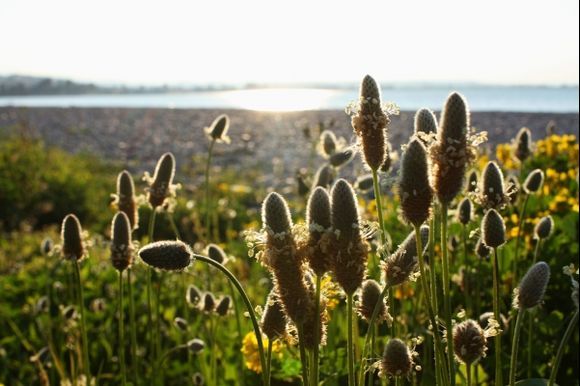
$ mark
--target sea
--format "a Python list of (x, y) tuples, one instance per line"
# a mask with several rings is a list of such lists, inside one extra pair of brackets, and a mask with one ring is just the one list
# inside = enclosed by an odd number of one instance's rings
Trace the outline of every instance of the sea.
[[(341, 110), (357, 98), (358, 91), (354, 88), (279, 88), (259, 88), (212, 91), (203, 91), (154, 93), (34, 96), (0, 96), (0, 106), (35, 107), (52, 107), (65, 108), (69, 107), (156, 108), (189, 109), (193, 108), (222, 109), (244, 109), (260, 111)], [(550, 87), (544, 86), (399, 86), (382, 89), (383, 100), (393, 102), (402, 110), (411, 111), (424, 107), (440, 110), (448, 94), (453, 91), (458, 91), (466, 97), (472, 111), (548, 112), (553, 113), (579, 113), (579, 90), (577, 86)]]

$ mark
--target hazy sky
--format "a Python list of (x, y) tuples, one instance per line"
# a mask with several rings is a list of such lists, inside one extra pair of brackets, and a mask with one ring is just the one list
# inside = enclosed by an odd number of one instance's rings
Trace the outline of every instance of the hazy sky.
[(414, 1), (271, 1), (244, 0), (232, 1), (165, 1), (154, 2), (118, 0), (83, 1), (75, 0), (0, 0), (0, 74), (25, 74), (62, 77), (102, 82), (121, 82), (134, 84), (238, 82), (311, 82), (358, 81), (367, 72), (383, 83), (394, 81), (466, 81), (509, 84), (577, 84), (579, 68), (579, 0), (501, 0), (471, 1), (460, 0)]

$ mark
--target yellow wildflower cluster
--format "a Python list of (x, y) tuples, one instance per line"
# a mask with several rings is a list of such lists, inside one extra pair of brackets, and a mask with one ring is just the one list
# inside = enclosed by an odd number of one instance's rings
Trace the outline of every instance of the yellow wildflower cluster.
[[(261, 373), (262, 369), (258, 347), (258, 342), (256, 336), (254, 332), (248, 332), (243, 339), (241, 351), (243, 353), (244, 357), (245, 364), (248, 369), (257, 373)], [(275, 340), (272, 345), (272, 353), (279, 354), (280, 357), (283, 347), (283, 343), (280, 342), (280, 340)], [(268, 347), (268, 339), (264, 336), (262, 340), (264, 347)]]
[(498, 144), (496, 148), (496, 159), (500, 162), (504, 169), (511, 170), (516, 170), (519, 166), (519, 162), (515, 158), (513, 154), (513, 145), (506, 143)]
[(572, 135), (550, 135), (543, 139), (537, 141), (537, 147), (536, 151), (537, 155), (544, 156), (551, 158), (557, 156), (566, 156), (569, 162), (577, 164), (578, 166), (579, 146), (576, 140), (576, 136)]
[(570, 192), (570, 184), (576, 177), (577, 170), (571, 169), (566, 172), (560, 172), (551, 168), (547, 168), (545, 175), (545, 182), (543, 186), (543, 194), (546, 196), (554, 196), (550, 201), (549, 207), (552, 212), (566, 212), (571, 210), (577, 212), (578, 212), (578, 197)]

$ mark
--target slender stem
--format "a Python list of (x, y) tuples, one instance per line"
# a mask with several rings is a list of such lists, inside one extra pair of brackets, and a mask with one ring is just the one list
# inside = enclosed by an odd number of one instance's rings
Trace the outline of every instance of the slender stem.
[(524, 312), (524, 310), (520, 307), (518, 311), (515, 328), (515, 331), (512, 343), (511, 357), (510, 364), (510, 374), (509, 378), (510, 382), (510, 386), (514, 386), (515, 384), (517, 365), (517, 360), (519, 341), (520, 334), (521, 328)]
[(513, 266), (512, 268), (514, 276), (514, 283), (517, 283), (518, 276), (517, 275), (517, 265), (519, 261), (520, 249), (520, 240), (522, 236), (522, 230), (525, 213), (529, 199), (530, 195), (526, 194), (519, 214), (518, 233), (517, 231), (516, 245), (515, 254), (513, 262)]
[(156, 297), (155, 301), (156, 305), (155, 326), (156, 334), (155, 344), (156, 348), (155, 353), (156, 361), (158, 364), (160, 359), (161, 353), (161, 296), (162, 276), (162, 272), (158, 272), (156, 275)]
[[(226, 268), (222, 265), (206, 256), (194, 254), (194, 258), (198, 260), (213, 266), (218, 269), (227, 276), (227, 277), (236, 288), (243, 300), (251, 320), (254, 331), (257, 338), (259, 352), (261, 364), (263, 369), (266, 368), (266, 364), (265, 351), (261, 337), (262, 335), (253, 306), (241, 284), (233, 274)], [(268, 386), (268, 381), (267, 376), (263, 370), (262, 374), (264, 386)]]
[(206, 231), (206, 238), (208, 241), (211, 237), (210, 228), (210, 190), (209, 186), (210, 178), (210, 171), (213, 148), (215, 143), (215, 139), (211, 139), (210, 145), (209, 145), (207, 162), (205, 172), (205, 207), (206, 221), (205, 225)]
[(123, 273), (121, 270), (119, 273), (119, 305), (118, 316), (119, 320), (118, 324), (119, 328), (119, 356), (121, 376), (121, 383), (123, 386), (126, 385), (126, 376), (125, 353), (125, 345), (124, 324), (123, 301)]
[(308, 380), (308, 368), (306, 350), (304, 344), (304, 337), (303, 324), (297, 324), (298, 333), (299, 345), (301, 364), (302, 378), (302, 382), (303, 386), (309, 385)]
[(319, 335), (320, 315), (320, 307), (321, 285), (321, 276), (317, 274), (316, 279), (315, 306), (315, 346), (313, 350), (312, 367), (311, 376), (311, 380), (312, 386), (317, 386), (319, 381), (319, 347), (320, 347), (318, 343), (320, 339)]
[[(493, 276), (493, 303), (494, 317), (501, 326), (500, 306), (499, 299), (499, 276), (498, 257), (497, 248), (494, 248), (494, 254), (492, 262)], [(495, 385), (503, 385), (502, 373), (501, 356), (501, 331), (495, 337), (495, 354), (496, 358), (495, 373)]]
[[(471, 364), (469, 363), (467, 364), (466, 365), (467, 382), (467, 386), (471, 386), (472, 382), (471, 378)], [(477, 372), (477, 369), (476, 370)]]
[(464, 275), (465, 273), (464, 283), (465, 305), (466, 309), (472, 312), (473, 310), (471, 306), (470, 287), (471, 270), (471, 266), (468, 262), (467, 238), (467, 225), (463, 225), (463, 250), (464, 254), (463, 259)]
[(217, 363), (217, 355), (216, 348), (217, 350), (217, 345), (215, 337), (216, 331), (216, 321), (214, 317), (210, 315), (210, 334), (211, 344), (210, 359), (211, 379), (213, 380), (213, 384), (218, 385), (218, 378), (216, 365)]
[[(533, 343), (532, 345), (533, 333), (533, 325), (534, 315), (535, 309), (528, 311), (528, 331), (527, 354), (527, 378), (532, 378), (532, 349)], [(542, 240), (538, 238), (535, 248), (533, 262), (532, 266), (536, 263), (539, 253), (541, 246)]]
[(386, 246), (386, 235), (384, 222), (383, 217), (383, 213), (382, 206), (380, 189), (379, 180), (378, 174), (376, 170), (373, 170), (372, 173), (374, 193), (377, 210), (378, 219), (380, 232), (380, 236), (382, 247), (385, 248)]
[(434, 204), (434, 213), (431, 219), (431, 222), (429, 236), (429, 254), (430, 262), (429, 266), (431, 286), (431, 300), (433, 309), (435, 314), (438, 314), (439, 307), (438, 302), (438, 296), (436, 275), (435, 262), (436, 258), (435, 247), (435, 238), (437, 227), (437, 206), (438, 205)]
[[(376, 325), (372, 326), (371, 333), (371, 349), (370, 353), (371, 357), (375, 356), (373, 355), (376, 344), (377, 325), (375, 324)], [(368, 385), (371, 386), (374, 384), (374, 370), (369, 371), (368, 381)], [(361, 385), (365, 382), (361, 382), (360, 385)]]
[(267, 354), (267, 359), (266, 357), (267, 364), (267, 368), (266, 366), (268, 385), (271, 381), (271, 371), (272, 351), (273, 341), (272, 339), (268, 339)]
[(555, 360), (553, 364), (548, 386), (553, 386), (555, 382), (558, 371), (564, 352), (567, 343), (570, 338), (575, 331), (575, 327), (578, 321), (579, 315), (578, 308), (572, 318), (570, 322), (560, 343)]
[(151, 244), (154, 240), (154, 230), (156, 217), (156, 213), (157, 213), (155, 208), (153, 208), (149, 218), (148, 229), (148, 240)]
[(84, 297), (79, 264), (79, 261), (75, 259), (74, 264), (76, 282), (78, 289), (78, 300), (79, 308), (81, 316), (81, 331), (83, 344), (82, 346), (83, 358), (84, 362), (83, 365), (87, 382), (87, 384), (90, 384), (91, 380), (90, 364), (89, 359), (89, 348), (88, 350), (89, 342), (87, 337), (86, 320), (86, 313), (84, 308), (83, 301)]
[[(146, 295), (147, 301), (147, 319), (148, 331), (149, 351), (149, 355), (153, 355), (155, 348), (155, 332), (153, 327), (153, 323), (152, 292), (152, 278), (153, 272), (152, 268), (148, 266), (147, 271)], [(148, 239), (149, 243), (154, 242), (154, 231), (156, 215), (156, 210), (154, 207), (149, 217), (148, 232)]]
[(167, 212), (167, 216), (173, 231), (177, 240), (181, 240), (180, 232), (179, 231), (172, 214), (168, 210)]
[(347, 344), (348, 366), (348, 386), (355, 386), (356, 384), (354, 372), (354, 363), (353, 340), (353, 294), (347, 294), (347, 326), (348, 330), (347, 337)]
[[(447, 222), (448, 212), (448, 207), (446, 203), (443, 203), (441, 207), (441, 244), (443, 268), (443, 274), (442, 276), (443, 280), (444, 300), (445, 322), (448, 336), (451, 336), (452, 328), (451, 305), (449, 263), (447, 237), (447, 230), (448, 226)], [(449, 377), (451, 385), (455, 385), (455, 369), (454, 358), (453, 339), (447, 339), (447, 359), (449, 370)]]
[(133, 294), (132, 271), (131, 267), (127, 271), (128, 292), (129, 300), (129, 307), (130, 321), (129, 319), (131, 334), (130, 338), (131, 342), (131, 354), (132, 358), (131, 360), (133, 371), (133, 375), (135, 384), (139, 385), (139, 364), (137, 354), (137, 334), (135, 316), (135, 310)]

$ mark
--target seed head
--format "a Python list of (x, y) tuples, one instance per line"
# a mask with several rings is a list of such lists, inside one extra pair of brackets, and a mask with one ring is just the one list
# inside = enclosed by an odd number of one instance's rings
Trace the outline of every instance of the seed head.
[(480, 237), (477, 242), (475, 247), (475, 251), (478, 257), (482, 259), (489, 257), (491, 255), (492, 249), (485, 244)]
[(216, 306), (216, 300), (214, 296), (211, 292), (205, 292), (203, 296), (200, 306), (202, 311), (206, 313), (210, 313), (214, 311)]
[(518, 196), (519, 194), (520, 186), (518, 180), (514, 175), (510, 175), (507, 180), (507, 194), (509, 197), (510, 204), (514, 205), (517, 201)]
[(434, 165), (433, 173), (434, 189), (440, 202), (449, 204), (453, 199), (462, 189), (464, 185), (464, 178), (467, 167), (473, 157), (472, 152), (468, 145), (468, 131), (470, 127), (470, 116), (466, 101), (463, 96), (455, 92), (448, 97), (443, 110), (440, 123), (437, 142), (430, 147)]
[[(386, 282), (391, 286), (395, 286), (401, 284), (414, 277), (417, 270), (418, 260), (415, 233), (413, 230), (406, 238), (392, 255), (387, 258), (383, 264), (383, 268)], [(421, 241), (424, 248), (423, 254), (427, 246), (429, 235), (429, 227), (425, 225), (420, 228)]]
[(540, 219), (540, 220), (536, 225), (534, 231), (534, 235), (536, 239), (540, 240), (548, 238), (552, 234), (554, 227), (554, 221), (552, 217), (548, 215)]
[(413, 358), (407, 345), (399, 339), (394, 338), (389, 341), (385, 347), (380, 367), (380, 372), (381, 376), (392, 376), (396, 377), (409, 375), (413, 367)]
[(205, 128), (206, 134), (213, 140), (220, 142), (230, 143), (230, 139), (227, 135), (228, 130), (230, 121), (228, 116), (224, 114), (217, 117), (210, 126)]
[(296, 181), (297, 185), (298, 195), (302, 197), (306, 195), (310, 191), (310, 187), (306, 184), (305, 178), (299, 171), (296, 175)]
[(516, 157), (520, 162), (524, 162), (532, 153), (532, 142), (531, 133), (528, 128), (522, 127), (516, 136), (514, 145), (515, 145), (514, 153)]
[(401, 169), (399, 192), (401, 200), (401, 207), (403, 216), (406, 221), (416, 226), (420, 226), (430, 216), (433, 193), (429, 181), (429, 169), (426, 150), (421, 141), (414, 137), (407, 146), (403, 155)]
[(262, 206), (262, 220), (265, 227), (275, 234), (286, 233), (291, 233), (292, 221), (289, 208), (284, 198), (276, 192), (272, 192), (265, 199)]
[(187, 331), (188, 329), (188, 325), (187, 321), (183, 318), (179, 317), (175, 317), (173, 322), (174, 326), (180, 330), (181, 331)]
[(317, 171), (314, 177), (312, 185), (312, 189), (319, 187), (328, 188), (332, 183), (335, 177), (335, 171), (333, 167), (329, 165), (322, 165)]
[(331, 209), (330, 198), (325, 188), (317, 187), (312, 193), (309, 198), (307, 206), (307, 217), (308, 231), (307, 250), (306, 254), (309, 261), (310, 266), (315, 273), (320, 276), (329, 270), (331, 265), (331, 256), (326, 244), (326, 240), (323, 236), (328, 233), (331, 227)]
[(85, 249), (84, 245), (81, 225), (77, 217), (73, 214), (69, 214), (63, 219), (61, 230), (62, 250), (62, 254), (65, 259), (72, 260), (82, 260), (85, 256)]
[(112, 266), (120, 272), (121, 272), (131, 266), (133, 259), (134, 248), (132, 240), (130, 222), (127, 216), (124, 212), (118, 212), (114, 217), (112, 223), (112, 228), (111, 232), (112, 236), (111, 247), (110, 246)]
[(337, 151), (329, 157), (329, 162), (334, 168), (339, 168), (347, 164), (354, 158), (355, 152), (350, 148), (345, 148)]
[(381, 173), (388, 173), (390, 170), (395, 160), (395, 156), (397, 155), (393, 153), (391, 142), (387, 141), (385, 143), (385, 150), (386, 148), (385, 155), (385, 159), (383, 163), (380, 168)]
[(205, 347), (205, 345), (204, 341), (198, 338), (196, 338), (187, 342), (187, 346), (190, 351), (194, 354), (198, 354), (202, 352)]
[(489, 209), (482, 219), (481, 229), (483, 242), (490, 248), (497, 248), (503, 245), (506, 241), (506, 230), (504, 221), (500, 214), (494, 209)]
[(202, 297), (202, 293), (199, 289), (199, 288), (194, 285), (189, 285), (186, 292), (186, 299), (187, 303), (191, 306), (196, 306), (201, 298)]
[(320, 136), (320, 145), (319, 149), (321, 154), (326, 158), (328, 158), (335, 153), (338, 146), (338, 141), (333, 131), (328, 130), (324, 130)]
[(175, 159), (172, 153), (166, 153), (161, 156), (158, 162), (148, 190), (148, 200), (152, 207), (156, 208), (163, 205), (165, 201), (171, 194), (172, 184), (175, 173)]
[(288, 320), (279, 297), (273, 289), (268, 296), (267, 302), (262, 316), (261, 323), (262, 330), (267, 337), (272, 340), (286, 336)]
[(383, 321), (389, 318), (387, 307), (383, 299), (379, 302), (380, 295), (382, 291), (381, 287), (375, 280), (369, 279), (363, 283), (360, 299), (357, 305), (357, 310), (361, 317), (368, 322), (371, 318), (377, 303), (379, 308), (376, 321), (379, 325)]
[(466, 187), (467, 192), (474, 192), (477, 190), (478, 186), (478, 175), (476, 170), (473, 170), (469, 175), (467, 183), (467, 189)]
[(143, 262), (154, 268), (171, 271), (180, 271), (188, 267), (191, 263), (193, 259), (192, 251), (188, 245), (180, 241), (160, 241), (151, 243), (141, 248), (138, 253)]
[(533, 265), (528, 271), (522, 279), (518, 287), (514, 292), (513, 306), (517, 309), (528, 309), (536, 306), (542, 301), (550, 278), (550, 268), (545, 262), (541, 261)]
[(222, 248), (217, 245), (212, 243), (207, 246), (207, 251), (208, 257), (209, 257), (216, 262), (222, 265), (226, 263), (228, 259), (226, 254)]
[(41, 243), (40, 248), (41, 253), (45, 256), (48, 256), (52, 251), (54, 247), (54, 244), (51, 238), (49, 237), (47, 237), (43, 239)]
[(116, 205), (118, 210), (125, 213), (130, 221), (131, 229), (137, 229), (139, 221), (137, 203), (136, 205), (134, 182), (132, 176), (128, 171), (124, 170), (117, 176), (117, 191), (114, 196), (115, 200), (114, 204)]
[(389, 117), (382, 109), (379, 87), (374, 79), (367, 74), (363, 80), (360, 87), (359, 108), (351, 120), (352, 125), (362, 147), (362, 153), (365, 162), (371, 170), (378, 170), (383, 163), (385, 158), (385, 143), (386, 129), (389, 122)]
[(193, 375), (192, 380), (194, 386), (203, 386), (204, 384), (204, 378), (202, 374), (198, 372)]
[(228, 313), (230, 309), (231, 302), (232, 300), (230, 296), (224, 296), (218, 303), (215, 309), (216, 313), (220, 316), (226, 316)]
[(357, 178), (355, 185), (356, 189), (360, 191), (361, 192), (367, 192), (373, 189), (374, 185), (373, 184), (373, 178), (371, 174), (367, 174)]
[(422, 139), (423, 143), (427, 146), (427, 141), (422, 138), (425, 134), (437, 133), (438, 129), (435, 115), (431, 110), (426, 108), (422, 108), (416, 112), (414, 119), (414, 129), (415, 135)]
[(510, 201), (504, 186), (504, 177), (502, 172), (498, 165), (493, 160), (487, 163), (483, 173), (482, 184), (480, 191), (479, 200), (482, 206), (486, 209), (501, 209)]
[(529, 174), (524, 182), (523, 187), (524, 191), (528, 194), (537, 193), (542, 187), (544, 180), (544, 172), (539, 169), (535, 169)]
[(458, 220), (461, 224), (466, 225), (471, 221), (472, 217), (472, 204), (469, 198), (464, 198), (460, 203), (458, 206), (457, 217)]
[(334, 244), (335, 251), (334, 270), (337, 281), (347, 294), (352, 294), (361, 286), (365, 272), (368, 249), (367, 243), (361, 238), (360, 221), (358, 211), (356, 196), (352, 187), (345, 179), (339, 179), (334, 185), (331, 191), (331, 222), (336, 240)]
[(459, 361), (465, 364), (471, 364), (481, 358), (484, 357), (487, 349), (487, 338), (485, 332), (476, 321), (469, 319), (457, 324), (453, 328), (453, 337), (455, 354)]

